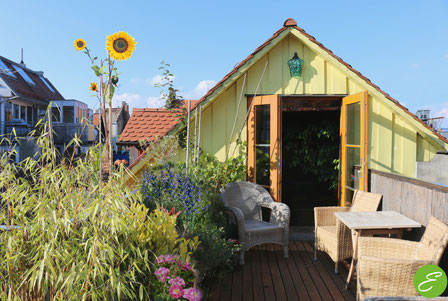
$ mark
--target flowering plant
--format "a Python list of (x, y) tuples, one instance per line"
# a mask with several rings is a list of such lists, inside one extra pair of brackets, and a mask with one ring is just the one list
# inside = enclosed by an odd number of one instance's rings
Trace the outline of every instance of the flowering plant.
[(178, 256), (170, 254), (166, 254), (158, 256), (155, 262), (155, 266), (156, 270), (154, 272), (155, 279), (153, 282), (153, 290), (154, 294), (153, 298), (156, 300), (180, 300), (197, 301), (201, 300), (202, 295), (199, 289), (194, 286), (194, 274), (190, 262), (184, 261)]

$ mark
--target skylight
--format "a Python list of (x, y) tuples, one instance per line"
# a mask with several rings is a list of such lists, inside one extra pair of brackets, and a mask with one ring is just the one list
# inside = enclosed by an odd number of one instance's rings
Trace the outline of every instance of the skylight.
[(4, 62), (0, 59), (0, 68), (1, 72), (11, 77), (16, 78), (15, 74), (8, 68)]
[(37, 85), (34, 82), (22, 68), (16, 65), (13, 65), (14, 69), (15, 68), (25, 81), (34, 86), (35, 85)]
[(39, 77), (46, 86), (50, 89), (52, 93), (55, 93), (55, 91), (52, 87), (43, 76), (40, 75)]

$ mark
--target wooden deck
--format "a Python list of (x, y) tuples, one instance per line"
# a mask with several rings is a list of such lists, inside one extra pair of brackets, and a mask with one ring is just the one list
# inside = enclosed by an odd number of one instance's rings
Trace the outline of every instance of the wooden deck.
[(213, 283), (207, 300), (214, 301), (240, 300), (245, 301), (251, 300), (258, 301), (264, 300), (268, 301), (299, 300), (355, 300), (356, 283), (353, 279), (349, 290), (344, 290), (344, 285), (347, 274), (347, 270), (341, 265), (339, 275), (334, 275), (334, 262), (324, 253), (318, 252), (318, 261), (313, 260), (313, 246), (311, 241), (291, 241), (289, 245), (289, 259), (283, 259), (280, 245), (268, 244), (253, 248), (245, 254), (246, 264)]

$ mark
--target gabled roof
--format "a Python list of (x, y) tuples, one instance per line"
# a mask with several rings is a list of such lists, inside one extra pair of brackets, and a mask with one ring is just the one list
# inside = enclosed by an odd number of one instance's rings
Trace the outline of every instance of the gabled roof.
[[(139, 141), (152, 142), (156, 141), (165, 135), (177, 125), (180, 121), (184, 111), (180, 109), (174, 110), (170, 110), (163, 108), (146, 108), (142, 109), (133, 109), (133, 113), (119, 139), (117, 143), (124, 145), (138, 145)], [(191, 108), (195, 107), (199, 101), (197, 100), (191, 100)], [(187, 100), (183, 100), (186, 108), (188, 105)]]
[(171, 128), (179, 122), (182, 114), (182, 110), (169, 110), (161, 108), (147, 108), (143, 109), (133, 109), (132, 115), (118, 141), (119, 144), (138, 145), (140, 141), (149, 142), (153, 142), (166, 135)]
[[(0, 56), (0, 60), (4, 63), (9, 70), (14, 73), (15, 77), (8, 76), (8, 75), (0, 71), (0, 77), (7, 85), (13, 92), (17, 96), (22, 97), (26, 99), (39, 101), (43, 102), (47, 102), (53, 100), (63, 100), (64, 98), (48, 79), (43, 76), (43, 72), (37, 72), (25, 67), (24, 65), (16, 63), (4, 57)], [(14, 65), (21, 68), (26, 74), (35, 84), (34, 86), (30, 84), (21, 76), (17, 70), (13, 67)], [(40, 77), (43, 77), (48, 84), (54, 91), (52, 91)]]
[(275, 32), (272, 36), (256, 49), (250, 55), (223, 77), (223, 79), (219, 82), (205, 94), (193, 108), (202, 103), (207, 101), (208, 98), (217, 90), (226, 83), (229, 78), (236, 73), (250, 60), (258, 53), (275, 40), (283, 32), (289, 28), (293, 28), (297, 30), (322, 50), (342, 64), (376, 90), (386, 98), (392, 102), (424, 127), (428, 129), (443, 142), (448, 143), (448, 139), (441, 135), (402, 105), (388, 94), (382, 90), (376, 85), (371, 82), (368, 78), (363, 75), (319, 42), (312, 36), (307, 33), (301, 28), (297, 26), (297, 22), (293, 18), (288, 18), (284, 23), (282, 28)]

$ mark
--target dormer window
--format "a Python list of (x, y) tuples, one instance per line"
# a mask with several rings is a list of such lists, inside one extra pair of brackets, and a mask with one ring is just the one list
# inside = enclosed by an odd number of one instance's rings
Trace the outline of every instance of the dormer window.
[(8, 68), (4, 62), (0, 59), (0, 72), (7, 75), (8, 76), (13, 78), (17, 78), (15, 74)]
[(42, 81), (48, 88), (48, 90), (49, 88), (54, 95), (55, 91), (53, 88), (47, 81), (44, 77), (40, 75), (39, 77)]
[(35, 86), (36, 84), (34, 82), (28, 75), (20, 66), (14, 65), (13, 66), (26, 82), (31, 85)]

